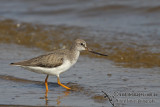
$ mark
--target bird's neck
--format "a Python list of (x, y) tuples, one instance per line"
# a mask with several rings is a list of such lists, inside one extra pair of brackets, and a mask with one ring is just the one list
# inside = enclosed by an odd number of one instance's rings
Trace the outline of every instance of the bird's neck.
[(72, 58), (71, 63), (74, 65), (77, 61), (79, 57), (80, 53), (79, 51), (74, 51), (73, 53), (72, 51), (71, 58), (71, 60)]
[(80, 53), (80, 51), (78, 51), (76, 46), (74, 45), (73, 44), (71, 48), (70, 49), (71, 54), (70, 52), (71, 55), (72, 63), (76, 63), (79, 57)]
[(77, 49), (76, 45), (74, 44), (73, 43), (70, 49), (70, 51), (76, 51)]

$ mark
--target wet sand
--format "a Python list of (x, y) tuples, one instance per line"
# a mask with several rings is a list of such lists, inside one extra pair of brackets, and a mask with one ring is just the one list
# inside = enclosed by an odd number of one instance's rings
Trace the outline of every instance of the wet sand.
[[(107, 34), (105, 38), (103, 36), (100, 38), (95, 36), (97, 36), (98, 35), (94, 35), (94, 39), (90, 37), (91, 33), (84, 28), (73, 26), (57, 26), (53, 25), (53, 26), (44, 25), (27, 23), (19, 22), (12, 20), (6, 19), (0, 21), (0, 39), (1, 43), (8, 43), (8, 44), (12, 43), (29, 47), (34, 47), (39, 48), (46, 51), (51, 51), (55, 49), (64, 48), (69, 48), (69, 47), (76, 38), (82, 38), (86, 40), (90, 48), (105, 54), (109, 54), (109, 56), (107, 57), (102, 57), (97, 55), (86, 53), (81, 53), (84, 55), (94, 58), (103, 58), (108, 59), (114, 61), (116, 65), (126, 67), (132, 68), (136, 68), (145, 67), (145, 68), (160, 67), (160, 62), (159, 41), (157, 37), (157, 39), (153, 38), (154, 43), (149, 44), (145, 42), (139, 41), (139, 37), (137, 36), (135, 41), (130, 41), (130, 38), (127, 37), (127, 39), (123, 38), (124, 41), (120, 41), (122, 40), (117, 38), (120, 38), (113, 35), (114, 40), (110, 38), (106, 38), (109, 36)], [(87, 33), (89, 35), (87, 36), (83, 35), (83, 33)], [(131, 37), (135, 35), (125, 35)]]

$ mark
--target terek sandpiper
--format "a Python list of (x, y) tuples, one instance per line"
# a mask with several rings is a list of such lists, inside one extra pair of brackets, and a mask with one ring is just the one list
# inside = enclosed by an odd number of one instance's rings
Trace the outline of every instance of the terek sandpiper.
[(106, 56), (108, 55), (101, 54), (97, 52), (95, 52), (88, 48), (85, 41), (81, 39), (76, 39), (70, 49), (62, 49), (56, 50), (50, 53), (46, 54), (33, 58), (29, 60), (23, 61), (21, 62), (11, 63), (11, 65), (18, 66), (19, 66), (28, 70), (38, 73), (47, 74), (46, 79), (45, 77), (45, 82), (46, 92), (48, 92), (48, 84), (47, 82), (49, 75), (53, 75), (57, 76), (57, 81), (59, 85), (69, 90), (70, 88), (64, 85), (60, 82), (59, 75), (67, 70), (76, 63), (80, 54), (80, 51), (85, 50), (86, 50), (95, 54), (104, 55), (102, 56)]

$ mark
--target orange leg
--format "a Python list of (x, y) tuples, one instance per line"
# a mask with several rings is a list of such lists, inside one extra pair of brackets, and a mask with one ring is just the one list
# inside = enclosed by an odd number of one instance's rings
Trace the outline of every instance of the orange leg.
[(45, 81), (46, 92), (48, 92), (48, 82), (47, 82), (49, 75), (47, 75)]
[(59, 77), (57, 77), (57, 81), (59, 85), (69, 90), (72, 89), (66, 86), (61, 83)]

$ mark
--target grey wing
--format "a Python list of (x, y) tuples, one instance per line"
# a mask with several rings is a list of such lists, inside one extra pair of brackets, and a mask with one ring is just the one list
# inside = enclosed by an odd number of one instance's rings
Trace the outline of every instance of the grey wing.
[(26, 61), (14, 63), (11, 63), (11, 65), (15, 65), (28, 66), (43, 67), (50, 68), (59, 66), (63, 64), (63, 60), (64, 60), (62, 56), (62, 55), (55, 54), (51, 53), (52, 54), (43, 55), (36, 57)]

